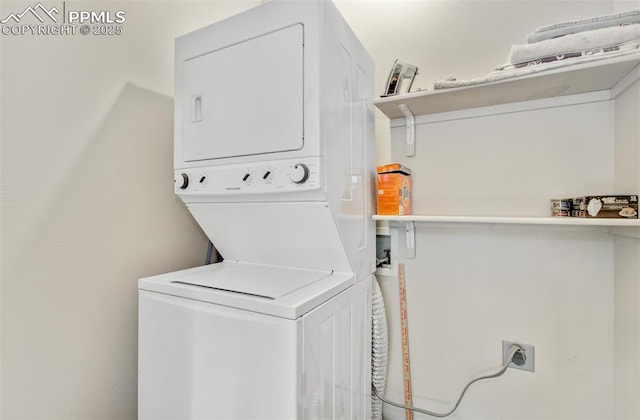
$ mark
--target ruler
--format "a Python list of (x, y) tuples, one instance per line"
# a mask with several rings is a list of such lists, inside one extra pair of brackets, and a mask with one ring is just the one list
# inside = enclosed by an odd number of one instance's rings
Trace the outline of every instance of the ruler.
[[(407, 314), (406, 286), (404, 264), (400, 263), (398, 267), (399, 291), (400, 305), (401, 342), (402, 350), (403, 377), (404, 383), (404, 401), (405, 405), (412, 406), (411, 375), (409, 353), (408, 325)], [(413, 411), (409, 410), (405, 410), (405, 416), (406, 420), (413, 420)]]

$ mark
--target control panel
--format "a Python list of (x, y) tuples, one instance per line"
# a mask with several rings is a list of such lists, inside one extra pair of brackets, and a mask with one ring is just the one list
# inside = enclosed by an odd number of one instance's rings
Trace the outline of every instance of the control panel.
[(307, 158), (261, 162), (234, 165), (214, 166), (203, 168), (180, 169), (175, 171), (174, 178), (176, 194), (225, 195), (236, 194), (254, 194), (277, 193), (314, 190), (321, 187), (320, 168), (320, 158)]

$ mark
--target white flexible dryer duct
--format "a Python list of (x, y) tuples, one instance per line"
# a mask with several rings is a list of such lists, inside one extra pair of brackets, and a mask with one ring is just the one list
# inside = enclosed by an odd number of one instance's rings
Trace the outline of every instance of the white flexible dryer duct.
[[(388, 336), (386, 315), (382, 293), (377, 280), (373, 275), (372, 300), (372, 337), (371, 374), (373, 386), (383, 395), (385, 387), (388, 355)], [(382, 420), (382, 408), (383, 404), (381, 400), (372, 394), (371, 420)]]

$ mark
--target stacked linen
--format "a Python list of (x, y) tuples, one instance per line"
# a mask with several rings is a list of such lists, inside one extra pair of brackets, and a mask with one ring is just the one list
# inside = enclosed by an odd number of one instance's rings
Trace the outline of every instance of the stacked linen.
[(537, 29), (528, 35), (527, 40), (528, 44), (532, 44), (538, 42), (571, 34), (605, 28), (640, 23), (640, 10), (611, 15), (607, 15), (584, 19), (558, 23), (542, 27)]
[(637, 49), (640, 41), (640, 10), (621, 14), (597, 17), (577, 21), (561, 23), (540, 28), (528, 35), (529, 44), (513, 45), (504, 68), (511, 66), (518, 68), (552, 62)]
[(468, 80), (447, 80), (434, 83), (434, 88), (438, 89), (468, 86), (487, 83), (560, 67), (632, 53), (640, 51), (640, 10), (630, 12), (559, 23), (539, 28), (527, 36), (528, 44), (513, 45), (505, 64), (498, 67), (495, 71), (484, 77)]

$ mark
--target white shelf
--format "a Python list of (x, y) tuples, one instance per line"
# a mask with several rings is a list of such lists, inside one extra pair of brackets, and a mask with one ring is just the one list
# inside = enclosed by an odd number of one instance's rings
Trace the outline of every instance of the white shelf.
[(405, 104), (414, 115), (424, 115), (533, 100), (600, 91), (610, 91), (613, 98), (618, 90), (623, 90), (631, 82), (624, 77), (630, 75), (631, 81), (637, 79), (639, 71), (631, 72), (640, 65), (640, 52), (627, 55), (559, 68), (479, 85), (430, 91), (422, 91), (401, 95), (376, 99), (373, 103), (390, 119), (405, 118), (398, 105)]
[(617, 219), (595, 218), (559, 217), (518, 217), (484, 216), (439, 216), (417, 215), (400, 216), (374, 215), (373, 219), (379, 221), (408, 222), (443, 223), (465, 223), (488, 224), (509, 224), (532, 225), (551, 225), (574, 226), (598, 226), (621, 227), (640, 227), (640, 219)]
[[(422, 91), (408, 94), (376, 99), (373, 103), (390, 119), (405, 119), (406, 115), (414, 116), (438, 114), (456, 111), (467, 111), (474, 108), (485, 108), (491, 111), (498, 105), (506, 105), (530, 101), (598, 92), (597, 100), (609, 100), (614, 98), (640, 78), (640, 52), (631, 54), (553, 69), (479, 85), (431, 91)], [(486, 216), (463, 216), (423, 215), (397, 216), (373, 215), (374, 220), (405, 223), (407, 231), (413, 231), (413, 223), (530, 225), (603, 227), (615, 234), (640, 238), (640, 219), (607, 219), (558, 217)], [(407, 132), (407, 155), (412, 156), (415, 142), (413, 130), (413, 121), (408, 121)]]

